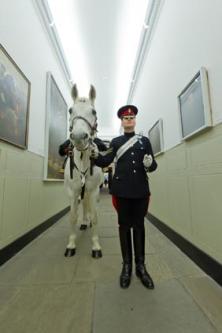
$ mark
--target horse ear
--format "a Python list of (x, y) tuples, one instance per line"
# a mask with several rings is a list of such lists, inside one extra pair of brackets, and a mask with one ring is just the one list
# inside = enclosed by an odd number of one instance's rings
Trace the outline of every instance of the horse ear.
[(94, 86), (92, 84), (90, 87), (89, 96), (90, 101), (91, 99), (92, 105), (94, 105), (94, 102), (96, 98), (96, 91)]
[(77, 86), (78, 85), (74, 84), (71, 91), (71, 95), (74, 101), (75, 103), (75, 101), (78, 97), (78, 91)]

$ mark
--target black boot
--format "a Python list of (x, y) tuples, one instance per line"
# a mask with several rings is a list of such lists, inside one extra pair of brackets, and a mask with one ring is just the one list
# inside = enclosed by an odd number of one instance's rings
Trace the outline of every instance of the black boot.
[(128, 288), (130, 284), (131, 280), (132, 270), (132, 249), (131, 232), (130, 228), (122, 227), (120, 225), (119, 229), (119, 233), (120, 243), (123, 261), (123, 266), (122, 271), (120, 277), (120, 284), (121, 288)]
[(125, 289), (129, 287), (131, 280), (132, 268), (132, 264), (130, 263), (124, 263), (123, 261), (123, 266), (122, 271), (120, 277), (120, 284), (121, 288), (124, 288)]
[(144, 227), (140, 227), (142, 228), (134, 228), (133, 230), (133, 234), (134, 250), (135, 254), (136, 274), (138, 278), (140, 278), (141, 281), (144, 286), (149, 289), (154, 289), (154, 285), (153, 281), (151, 277), (146, 270), (145, 263), (144, 265), (145, 259), (145, 231)]

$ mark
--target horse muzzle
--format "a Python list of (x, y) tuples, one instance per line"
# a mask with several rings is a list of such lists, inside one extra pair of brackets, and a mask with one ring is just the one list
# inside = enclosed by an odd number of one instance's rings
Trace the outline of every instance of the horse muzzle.
[(79, 134), (71, 133), (70, 135), (70, 139), (76, 149), (80, 151), (86, 150), (88, 148), (90, 140), (90, 137), (88, 133), (83, 133)]

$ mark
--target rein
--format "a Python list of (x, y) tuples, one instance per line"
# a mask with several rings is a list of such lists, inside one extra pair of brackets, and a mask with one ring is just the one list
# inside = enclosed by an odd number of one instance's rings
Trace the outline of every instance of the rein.
[[(74, 160), (74, 149), (73, 145), (70, 145), (70, 149), (69, 150), (68, 155), (70, 159), (70, 178), (73, 179), (73, 170), (75, 169), (79, 172), (81, 180), (81, 201), (84, 197), (85, 189), (85, 180), (87, 172), (89, 168), (87, 167), (85, 171), (81, 171), (77, 166)], [(92, 177), (93, 173), (93, 169), (94, 163), (93, 159), (90, 158), (90, 174)]]
[[(79, 170), (74, 160), (74, 147), (71, 143), (68, 155), (70, 159), (70, 178), (73, 179), (73, 173), (74, 167), (80, 174), (81, 181), (82, 185), (81, 194), (81, 199), (83, 199), (85, 191), (85, 179), (88, 168), (83, 172)], [(85, 118), (81, 116), (77, 116), (73, 118), (69, 129), (70, 133), (73, 129), (75, 119), (76, 120), (80, 119), (86, 122), (87, 125), (89, 126), (91, 133), (90, 132), (91, 138), (97, 131), (97, 127), (96, 120), (95, 118), (95, 122), (93, 125)], [(93, 173), (94, 160), (90, 158), (90, 174), (92, 177)], [(89, 140), (89, 145), (83, 150), (87, 150), (90, 144), (91, 142), (92, 144), (92, 139)]]

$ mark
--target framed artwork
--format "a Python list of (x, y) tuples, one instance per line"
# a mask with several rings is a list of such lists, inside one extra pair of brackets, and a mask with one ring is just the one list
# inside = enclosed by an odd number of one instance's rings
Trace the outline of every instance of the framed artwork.
[(30, 95), (31, 84), (24, 74), (0, 43), (0, 140), (7, 142), (23, 149), (27, 149), (28, 139), (28, 121), (29, 117)]
[(198, 72), (191, 80), (178, 96), (179, 111), (180, 117), (181, 129), (181, 133), (182, 139), (187, 139), (205, 130), (210, 128), (212, 125), (212, 121), (210, 101), (209, 89), (207, 72), (205, 68), (201, 66), (201, 68)]
[(60, 146), (67, 138), (67, 110), (68, 108), (66, 102), (61, 93), (55, 80), (49, 71), (47, 74), (46, 109), (46, 119), (45, 142), (45, 152), (44, 175), (44, 180), (55, 181), (60, 181), (64, 179), (64, 172), (63, 167), (64, 161), (64, 157), (61, 157), (58, 152)]
[(148, 134), (149, 140), (150, 140), (153, 151), (154, 156), (156, 156), (164, 152), (163, 135), (163, 121), (164, 120), (160, 119), (155, 122), (155, 124), (149, 129)]

